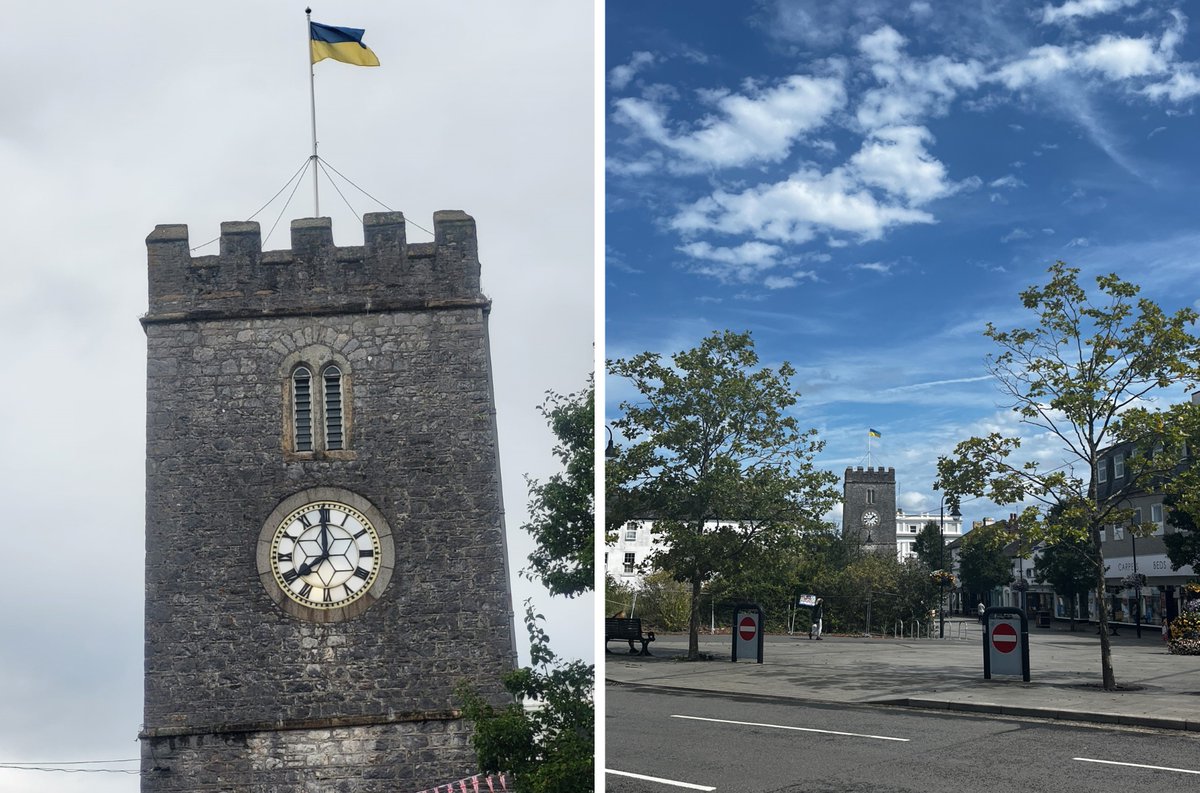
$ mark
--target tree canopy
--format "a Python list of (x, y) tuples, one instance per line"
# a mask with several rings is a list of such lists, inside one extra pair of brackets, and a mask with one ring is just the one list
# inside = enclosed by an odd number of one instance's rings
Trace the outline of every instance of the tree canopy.
[(590, 375), (587, 389), (565, 396), (550, 391), (546, 400), (539, 409), (546, 418), (557, 440), (553, 452), (564, 467), (563, 472), (554, 474), (544, 484), (526, 476), (530, 499), (530, 520), (522, 528), (534, 536), (536, 548), (529, 556), (531, 578), (536, 576), (552, 594), (573, 597), (594, 588), (594, 384)]
[(628, 380), (637, 396), (620, 404), (620, 416), (612, 422), (628, 442), (610, 468), (608, 505), (616, 524), (638, 512), (654, 521), (654, 531), (664, 542), (650, 562), (692, 586), (689, 657), (699, 657), (700, 593), (704, 583), (723, 573), (734, 573), (750, 553), (787, 544), (799, 531), (816, 528), (837, 497), (834, 474), (813, 468), (813, 456), (823, 447), (814, 430), (802, 430), (791, 411), (800, 396), (789, 384), (795, 370), (786, 361), (775, 370), (761, 366), (749, 333), (727, 331), (710, 334), (697, 347), (673, 354), (668, 364), (658, 353), (647, 352), (607, 363), (610, 375)]
[[(1140, 288), (1112, 274), (1098, 276), (1092, 295), (1079, 282), (1079, 270), (1058, 262), (1050, 267), (1048, 283), (1023, 290), (1020, 300), (1036, 319), (1031, 327), (1002, 330), (989, 323), (983, 333), (1000, 348), (986, 363), (1020, 423), (1058, 451), (1049, 459), (1035, 459), (1021, 451), (1022, 437), (995, 432), (958, 443), (952, 455), (939, 459), (937, 487), (952, 495), (985, 497), (999, 505), (1021, 505), (1020, 528), (1027, 540), (1087, 539), (1095, 550), (1093, 580), (1097, 596), (1103, 687), (1115, 689), (1103, 595), (1105, 579), (1101, 538), (1105, 524), (1131, 522), (1133, 515), (1127, 501), (1140, 479), (1130, 476), (1120, 487), (1099, 488), (1096, 471), (1106, 450), (1118, 443), (1145, 443), (1138, 422), (1124, 422), (1124, 414), (1173, 384), (1195, 383), (1200, 375), (1200, 340), (1190, 332), (1198, 313), (1187, 307), (1168, 315), (1154, 302), (1137, 296)], [(1156, 463), (1149, 454), (1141, 456), (1140, 485), (1154, 480)], [(1061, 510), (1061, 519), (1049, 522), (1039, 519), (1050, 506)], [(1152, 525), (1130, 527), (1134, 534), (1151, 531)]]

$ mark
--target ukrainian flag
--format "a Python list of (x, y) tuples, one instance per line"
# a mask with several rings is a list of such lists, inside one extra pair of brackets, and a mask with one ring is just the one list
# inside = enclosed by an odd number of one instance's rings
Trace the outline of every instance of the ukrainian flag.
[(372, 50), (362, 43), (364, 29), (331, 26), (310, 21), (311, 39), (311, 62), (315, 63), (327, 58), (358, 66), (379, 66), (379, 60)]
[(881, 434), (877, 430), (873, 429), (869, 429), (869, 437), (876, 438), (881, 438)]

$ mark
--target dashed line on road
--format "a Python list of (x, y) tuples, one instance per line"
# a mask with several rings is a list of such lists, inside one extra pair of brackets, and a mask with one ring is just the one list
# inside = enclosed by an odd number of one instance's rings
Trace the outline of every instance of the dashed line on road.
[(1200, 775), (1200, 770), (1194, 770), (1160, 766), (1106, 760), (1078, 757), (1073, 758), (1073, 760), (1084, 762), (1140, 768), (1155, 770), (1161, 770), (1189, 774)]
[(854, 733), (774, 724), (758, 723), (672, 714), (671, 718), (676, 718), (719, 723), (808, 732), (850, 737), (854, 737), (901, 742), (909, 742), (910, 739), (896, 737)]
[(704, 791), (715, 791), (716, 787), (701, 785), (628, 772), (619, 771), (605, 768), (604, 770), (606, 774), (611, 774), (683, 788)]

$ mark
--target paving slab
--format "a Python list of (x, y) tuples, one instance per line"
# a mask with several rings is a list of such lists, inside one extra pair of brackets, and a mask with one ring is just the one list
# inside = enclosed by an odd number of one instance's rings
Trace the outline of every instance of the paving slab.
[(769, 698), (955, 710), (1200, 732), (1200, 656), (1171, 655), (1156, 628), (1144, 630), (1140, 640), (1130, 630), (1112, 638), (1112, 659), (1119, 691), (1104, 691), (1101, 686), (1100, 648), (1095, 626), (1080, 625), (1071, 633), (1063, 622), (1046, 629), (1030, 628), (1030, 683), (1016, 677), (983, 678), (983, 640), (981, 627), (974, 619), (948, 622), (946, 639), (847, 636), (827, 635), (820, 641), (808, 639), (806, 634), (765, 636), (763, 665), (747, 661), (731, 662), (732, 641), (729, 635), (702, 635), (699, 648), (712, 660), (686, 661), (687, 635), (661, 635), (650, 645), (651, 657), (627, 655), (624, 644), (613, 642), (604, 658), (605, 679), (608, 683), (684, 689)]

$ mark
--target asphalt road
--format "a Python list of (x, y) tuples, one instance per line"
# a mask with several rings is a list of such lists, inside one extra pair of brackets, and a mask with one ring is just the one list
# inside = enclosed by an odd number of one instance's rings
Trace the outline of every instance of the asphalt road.
[(612, 793), (676, 793), (687, 790), (763, 793), (801, 791), (865, 791), (869, 793), (961, 793), (968, 791), (1091, 793), (1098, 790), (1150, 790), (1160, 793), (1200, 790), (1200, 736), (1186, 733), (856, 705), (780, 702), (765, 698), (646, 688), (610, 683), (606, 688), (606, 790)]

